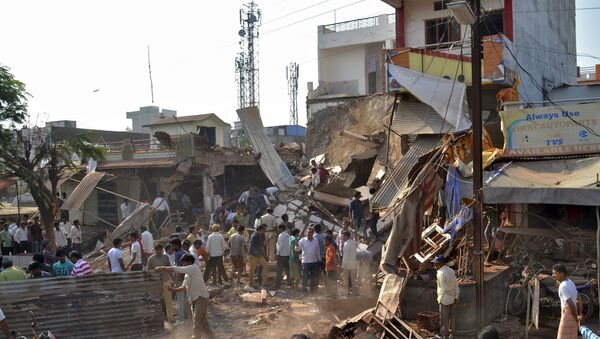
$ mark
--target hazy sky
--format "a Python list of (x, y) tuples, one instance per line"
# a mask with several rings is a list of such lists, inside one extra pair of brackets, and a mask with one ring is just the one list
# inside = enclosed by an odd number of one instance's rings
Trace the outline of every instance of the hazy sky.
[[(40, 124), (50, 120), (77, 120), (79, 127), (120, 130), (130, 125), (124, 113), (151, 104), (146, 49), (150, 44), (156, 105), (178, 111), (178, 115), (215, 113), (228, 122), (236, 120), (235, 110), (237, 106), (234, 61), (238, 49), (239, 9), (245, 1), (230, 0), (214, 1), (185, 0), (169, 1), (137, 0), (73, 1), (56, 1), (6, 0), (0, 2), (2, 40), (0, 63), (9, 66), (17, 78), (25, 82), (28, 90), (34, 96), (30, 100), (31, 120)], [(306, 82), (317, 82), (317, 25), (394, 12), (392, 8), (378, 0), (258, 0), (263, 16), (260, 41), (260, 86), (261, 112), (266, 125), (288, 124), (289, 106), (285, 68), (292, 60), (300, 63), (299, 98), (299, 121), (304, 125), (306, 121)], [(600, 56), (600, 46), (597, 39), (599, 10), (577, 11), (577, 52)], [(577, 7), (600, 7), (600, 0), (577, 0)], [(578, 63), (584, 67), (599, 63), (599, 59), (579, 58)]]

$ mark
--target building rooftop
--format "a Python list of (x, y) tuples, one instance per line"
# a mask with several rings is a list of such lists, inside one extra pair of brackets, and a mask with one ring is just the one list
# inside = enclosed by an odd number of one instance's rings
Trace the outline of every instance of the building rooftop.
[(200, 122), (209, 119), (213, 118), (223, 126), (230, 126), (220, 118), (214, 113), (209, 113), (207, 114), (202, 114), (185, 116), (175, 117), (169, 117), (154, 119), (151, 124), (143, 125), (143, 127), (154, 126), (159, 125), (174, 124), (186, 122)]

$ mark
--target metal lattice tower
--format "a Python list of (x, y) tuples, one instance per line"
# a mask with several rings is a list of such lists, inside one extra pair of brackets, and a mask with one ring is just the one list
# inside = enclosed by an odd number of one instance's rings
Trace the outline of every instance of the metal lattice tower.
[(259, 106), (259, 79), (258, 56), (258, 41), (259, 33), (258, 29), (261, 24), (261, 12), (256, 3), (252, 1), (242, 6), (244, 7), (240, 11), (240, 24), (241, 28), (238, 33), (240, 37), (239, 46), (240, 44), (240, 51), (235, 61), (236, 69), (236, 79), (238, 86), (238, 104), (239, 108), (254, 106)]
[(298, 125), (298, 88), (299, 66), (296, 62), (291, 62), (289, 66), (286, 67), (286, 75), (288, 83), (288, 93), (290, 101), (290, 116), (289, 121), (290, 125)]

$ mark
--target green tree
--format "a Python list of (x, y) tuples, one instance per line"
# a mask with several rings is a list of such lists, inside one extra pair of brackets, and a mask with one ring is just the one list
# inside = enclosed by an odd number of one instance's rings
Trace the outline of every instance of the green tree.
[(103, 159), (103, 150), (90, 144), (88, 136), (82, 135), (63, 140), (49, 134), (47, 129), (35, 126), (29, 127), (23, 126), (28, 116), (27, 111), (27, 100), (29, 96), (26, 91), (23, 83), (15, 79), (8, 68), (0, 65), (0, 117), (2, 121), (0, 128), (0, 177), (17, 177), (25, 182), (39, 210), (40, 216), (45, 226), (46, 237), (54, 248), (54, 236), (53, 223), (59, 210), (59, 201), (56, 197), (58, 182), (69, 174), (68, 170), (76, 170), (80, 164), (91, 158), (98, 160)]

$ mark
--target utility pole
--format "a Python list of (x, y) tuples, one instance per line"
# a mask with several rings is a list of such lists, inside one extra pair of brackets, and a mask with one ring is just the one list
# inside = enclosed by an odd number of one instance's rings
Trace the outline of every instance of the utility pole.
[(149, 76), (150, 83), (151, 97), (151, 101), (153, 105), (154, 103), (154, 94), (153, 83), (151, 67), (150, 51), (150, 47), (148, 44), (147, 49), (148, 62)]
[(290, 101), (290, 116), (289, 121), (290, 125), (298, 125), (298, 107), (297, 103), (298, 89), (299, 67), (297, 63), (293, 62), (288, 66), (286, 68), (286, 75), (288, 83), (288, 93)]
[(239, 13), (240, 27), (241, 28), (238, 32), (240, 39), (239, 43), (240, 49), (235, 61), (236, 71), (236, 80), (238, 84), (238, 108), (243, 108), (253, 106), (259, 106), (259, 82), (258, 51), (259, 29), (261, 22), (261, 11), (253, 0), (243, 6)]
[(483, 183), (482, 176), (482, 116), (481, 93), (481, 39), (479, 26), (480, 22), (480, 0), (471, 0), (472, 8), (476, 18), (475, 22), (471, 27), (472, 51), (472, 116), (473, 140), (472, 144), (473, 166), (473, 194), (474, 198), (473, 211), (473, 229), (474, 247), (473, 252), (474, 263), (473, 267), (476, 284), (476, 300), (477, 322), (478, 329), (483, 328), (484, 318), (484, 274), (482, 240), (482, 204), (483, 200), (482, 187)]

